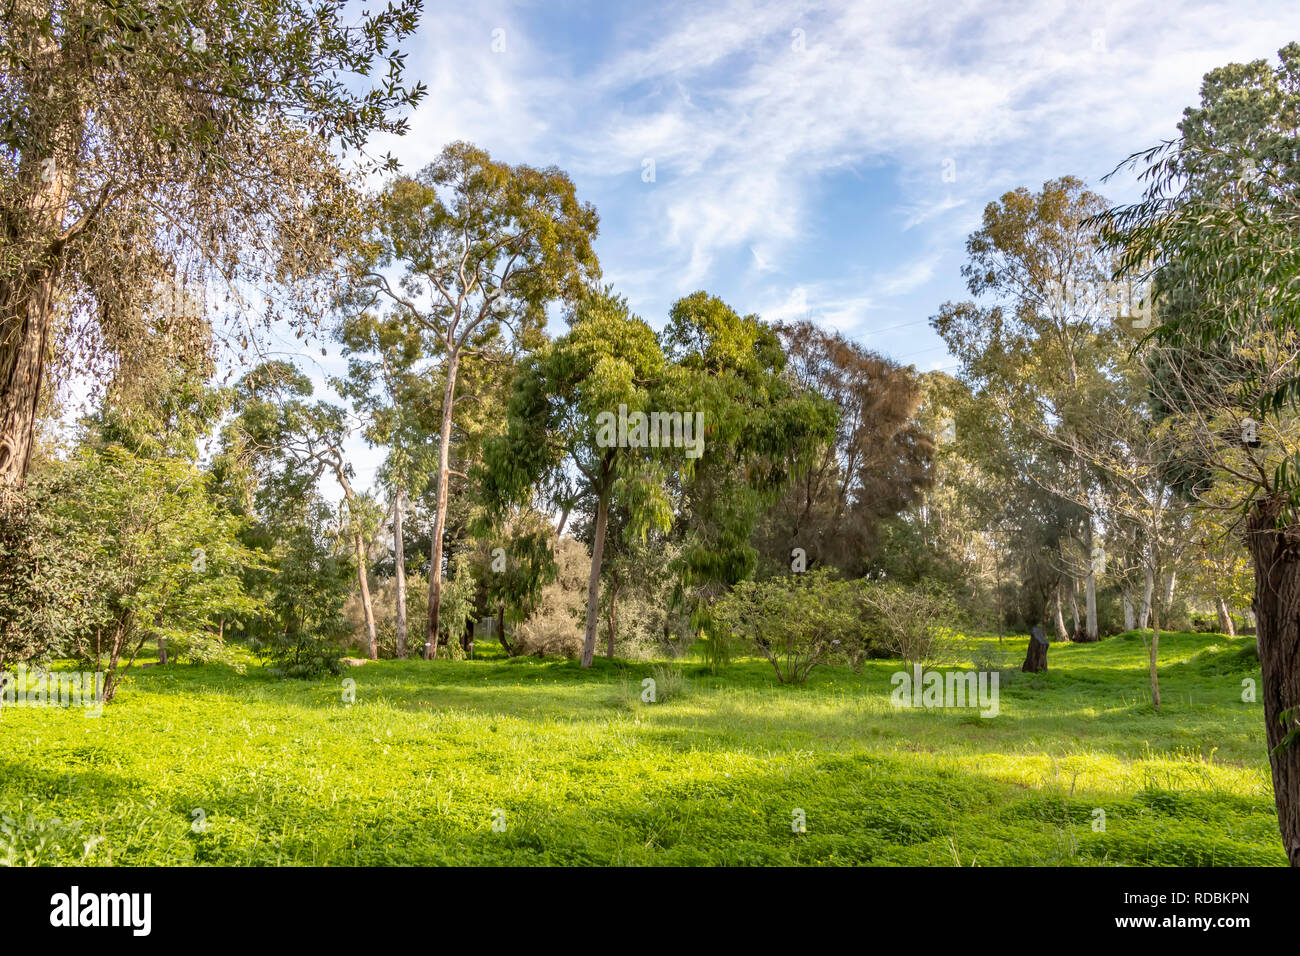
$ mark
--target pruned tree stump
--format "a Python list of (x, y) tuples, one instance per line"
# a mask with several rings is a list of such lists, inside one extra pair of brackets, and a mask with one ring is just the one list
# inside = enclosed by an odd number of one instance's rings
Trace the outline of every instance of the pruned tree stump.
[(1026, 658), (1022, 667), (1023, 672), (1039, 673), (1047, 671), (1047, 654), (1049, 643), (1040, 625), (1032, 628)]

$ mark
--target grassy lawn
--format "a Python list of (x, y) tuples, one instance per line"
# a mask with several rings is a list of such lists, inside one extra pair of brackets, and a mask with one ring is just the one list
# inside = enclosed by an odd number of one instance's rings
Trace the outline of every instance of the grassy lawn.
[[(681, 694), (653, 704), (640, 703), (640, 683), (654, 665), (604, 662), (584, 674), (573, 662), (490, 658), (464, 662), (386, 661), (352, 669), (357, 703), (345, 705), (340, 677), (311, 682), (274, 680), (251, 660), (244, 675), (228, 667), (179, 665), (138, 671), (98, 720), (76, 710), (7, 708), (0, 720), (0, 811), (18, 862), (144, 864), (539, 864), (1284, 865), (1263, 739), (1262, 705), (1241, 702), (1242, 679), (1259, 677), (1251, 639), (1185, 634), (1161, 636), (1163, 710), (1149, 706), (1142, 636), (1133, 633), (1090, 645), (1052, 645), (1045, 676), (1018, 672), (1027, 638), (1008, 638), (1002, 650), (1000, 714), (985, 720), (972, 710), (895, 710), (889, 701), (895, 661), (869, 661), (862, 672), (818, 667), (805, 687), (779, 687), (767, 662), (745, 659), (716, 677), (688, 659)], [(984, 638), (979, 653), (997, 659), (997, 639)], [(806, 813), (806, 833), (791, 831), (796, 808)], [(1097, 808), (1105, 811), (1105, 833), (1092, 828)]]

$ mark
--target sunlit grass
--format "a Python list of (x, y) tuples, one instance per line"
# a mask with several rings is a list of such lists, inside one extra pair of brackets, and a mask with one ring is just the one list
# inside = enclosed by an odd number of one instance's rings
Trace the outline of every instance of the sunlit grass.
[[(176, 665), (137, 672), (99, 720), (74, 710), (7, 708), (1, 720), (0, 813), (10, 818), (14, 861), (134, 864), (929, 864), (1284, 864), (1270, 787), (1260, 704), (1242, 703), (1242, 678), (1260, 679), (1250, 639), (1188, 634), (1162, 635), (1162, 709), (1151, 708), (1142, 638), (1134, 633), (1091, 645), (1052, 645), (1046, 675), (1020, 674), (1026, 638), (974, 640), (971, 653), (993, 658), (1002, 670), (999, 716), (984, 720), (973, 710), (895, 710), (890, 704), (892, 661), (869, 661), (861, 672), (819, 667), (804, 688), (779, 686), (766, 662), (747, 658), (717, 676), (686, 660), (681, 693), (652, 705), (639, 701), (640, 682), (655, 665), (598, 662), (590, 673), (563, 661), (485, 659), (463, 662), (386, 661), (351, 669), (357, 702), (347, 704), (341, 677), (312, 682), (274, 680), (251, 661), (242, 675), (227, 667)], [(792, 829), (795, 810), (805, 811), (807, 832)], [(1104, 810), (1106, 831), (1093, 830)]]

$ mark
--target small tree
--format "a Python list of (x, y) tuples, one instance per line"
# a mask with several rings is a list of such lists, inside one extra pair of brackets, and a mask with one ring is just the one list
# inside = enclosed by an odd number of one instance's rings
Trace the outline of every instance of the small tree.
[(118, 688), (121, 670), (129, 670), (147, 640), (163, 638), (177, 652), (204, 661), (221, 656), (223, 631), (217, 622), (226, 616), (255, 614), (259, 606), (242, 588), (241, 571), (257, 559), (238, 541), (239, 520), (219, 510), (209, 494), (205, 477), (190, 463), (172, 458), (142, 459), (117, 444), (101, 449), (83, 448), (67, 463), (39, 476), (39, 482), (49, 482), (50, 531), (57, 536), (61, 551), (53, 571), (56, 580), (75, 583), (76, 593), (68, 608), (85, 616), (70, 625), (77, 639), (65, 650), (105, 671), (104, 699), (111, 702)]
[(922, 667), (946, 659), (956, 648), (953, 628), (959, 620), (960, 610), (950, 591), (936, 584), (910, 586), (864, 580), (857, 582), (855, 593), (868, 639), (908, 663)]
[(833, 577), (829, 570), (820, 569), (812, 572), (779, 576), (761, 582), (745, 581), (740, 583), (713, 606), (713, 617), (717, 624), (739, 637), (752, 641), (771, 664), (780, 683), (804, 683), (812, 669), (837, 654), (856, 628), (850, 585)]

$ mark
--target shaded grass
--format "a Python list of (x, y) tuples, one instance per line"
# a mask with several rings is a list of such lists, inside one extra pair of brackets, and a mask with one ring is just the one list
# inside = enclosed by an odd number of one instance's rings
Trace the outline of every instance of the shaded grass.
[[(1252, 640), (1201, 634), (1161, 635), (1163, 708), (1150, 707), (1142, 636), (1130, 633), (1092, 645), (1052, 645), (1046, 675), (1019, 674), (1026, 639), (975, 639), (972, 654), (1002, 661), (999, 717), (983, 720), (974, 711), (893, 709), (889, 699), (896, 662), (871, 660), (858, 675), (844, 668), (818, 668), (804, 687), (778, 686), (766, 661), (744, 659), (716, 677), (697, 662), (684, 661), (682, 685), (653, 705), (640, 701), (641, 681), (664, 666), (600, 661), (587, 673), (568, 661), (485, 659), (462, 662), (386, 661), (351, 669), (357, 702), (347, 705), (339, 677), (313, 682), (275, 680), (250, 661), (242, 676), (228, 667), (175, 665), (136, 673), (99, 720), (73, 710), (8, 708), (0, 721), (0, 807), (16, 862), (144, 864), (552, 864), (1283, 865), (1263, 738), (1262, 707), (1241, 701), (1241, 679), (1259, 679)], [(796, 809), (806, 816), (806, 833), (791, 828)], [(1093, 831), (1098, 809), (1105, 812), (1106, 831)]]

